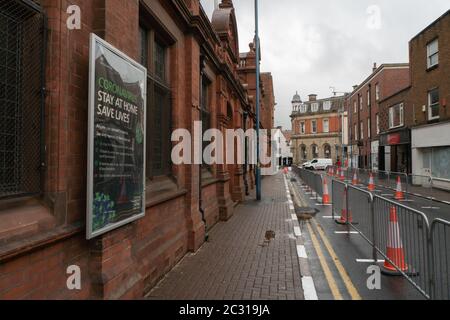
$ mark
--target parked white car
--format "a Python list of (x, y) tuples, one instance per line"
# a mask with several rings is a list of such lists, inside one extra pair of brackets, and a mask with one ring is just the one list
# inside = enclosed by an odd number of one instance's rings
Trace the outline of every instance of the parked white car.
[(329, 167), (333, 166), (333, 162), (332, 159), (327, 159), (317, 158), (319, 159), (314, 159), (310, 161), (305, 163), (302, 165), (304, 169), (315, 170), (325, 170)]

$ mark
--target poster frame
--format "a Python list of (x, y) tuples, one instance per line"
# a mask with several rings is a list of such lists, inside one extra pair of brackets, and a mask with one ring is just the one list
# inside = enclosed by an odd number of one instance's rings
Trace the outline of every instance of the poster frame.
[[(89, 64), (89, 82), (88, 105), (88, 139), (87, 162), (87, 184), (86, 211), (86, 239), (92, 239), (144, 217), (146, 208), (146, 139), (147, 125), (146, 121), (147, 117), (147, 69), (143, 66), (92, 32), (90, 35)], [(144, 108), (143, 143), (144, 152), (143, 153), (143, 184), (142, 199), (143, 203), (141, 212), (121, 221), (95, 231), (92, 230), (93, 224), (93, 178), (94, 166), (95, 110), (95, 79), (96, 75), (95, 60), (95, 50), (97, 43), (115, 54), (122, 60), (130, 64), (144, 73), (144, 90), (143, 95), (144, 99), (143, 104)]]

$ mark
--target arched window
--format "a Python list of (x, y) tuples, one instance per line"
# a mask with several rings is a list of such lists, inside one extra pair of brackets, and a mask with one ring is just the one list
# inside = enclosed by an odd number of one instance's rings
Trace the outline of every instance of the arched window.
[(307, 150), (305, 145), (301, 145), (300, 150), (300, 156), (302, 160), (306, 160), (307, 158)]
[(314, 158), (318, 158), (319, 156), (319, 149), (317, 145), (315, 144), (314, 143), (311, 147), (312, 157)]
[(331, 159), (331, 146), (328, 144), (324, 144), (323, 148), (324, 152), (324, 157), (328, 159)]

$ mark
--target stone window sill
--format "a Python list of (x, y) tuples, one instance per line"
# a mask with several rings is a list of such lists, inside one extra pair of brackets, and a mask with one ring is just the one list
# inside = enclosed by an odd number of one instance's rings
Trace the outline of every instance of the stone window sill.
[(3, 247), (7, 243), (13, 242), (25, 238), (30, 237), (34, 235), (51, 229), (56, 226), (56, 220), (50, 209), (47, 207), (36, 198), (32, 197), (6, 200), (1, 202), (0, 217), (0, 247)]
[(167, 176), (157, 177), (152, 180), (147, 182), (146, 189), (147, 187), (146, 196), (146, 207), (149, 208), (176, 198), (183, 196), (187, 194), (187, 190), (183, 188), (180, 188), (174, 180)]

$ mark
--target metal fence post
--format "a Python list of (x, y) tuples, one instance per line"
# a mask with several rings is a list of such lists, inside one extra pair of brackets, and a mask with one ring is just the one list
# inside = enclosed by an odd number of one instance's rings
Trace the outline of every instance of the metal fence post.
[(369, 197), (370, 207), (371, 216), (372, 232), (372, 255), (374, 262), (374, 264), (376, 264), (378, 260), (377, 259), (377, 249), (376, 251), (377, 243), (376, 233), (375, 222), (375, 212), (374, 197), (372, 193), (371, 192)]

